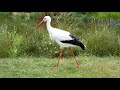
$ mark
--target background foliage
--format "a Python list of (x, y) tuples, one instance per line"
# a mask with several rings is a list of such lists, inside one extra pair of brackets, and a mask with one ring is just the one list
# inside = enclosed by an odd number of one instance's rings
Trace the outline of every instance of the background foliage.
[[(51, 57), (56, 56), (56, 58), (59, 54), (59, 47), (54, 41), (54, 43), (50, 41), (48, 33), (46, 29), (45, 24), (41, 25), (38, 29), (36, 26), (42, 19), (45, 15), (49, 15), (52, 17), (52, 21), (51, 25), (54, 27), (62, 29), (69, 31), (73, 34), (87, 46), (86, 50), (84, 51), (78, 47), (79, 48), (73, 48), (74, 51), (76, 55), (87, 55), (106, 56), (110, 55), (115, 56), (120, 56), (120, 13), (118, 12), (0, 12), (0, 57), (11, 57), (15, 58), (16, 57), (31, 56), (35, 56), (37, 57), (42, 56)], [(70, 53), (66, 50), (64, 50), (64, 55), (68, 55)]]

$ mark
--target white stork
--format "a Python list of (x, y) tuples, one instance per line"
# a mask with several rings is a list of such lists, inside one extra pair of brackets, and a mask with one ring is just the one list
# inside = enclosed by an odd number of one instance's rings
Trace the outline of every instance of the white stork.
[(73, 56), (75, 61), (76, 61), (77, 66), (79, 69), (80, 65), (76, 59), (76, 58), (73, 51), (70, 47), (78, 46), (82, 48), (84, 51), (86, 46), (74, 36), (70, 33), (70, 32), (59, 29), (52, 27), (50, 23), (51, 23), (51, 17), (49, 16), (45, 16), (43, 19), (37, 26), (38, 27), (44, 22), (46, 22), (47, 29), (51, 40), (54, 41), (56, 41), (60, 46), (60, 53), (57, 64), (56, 65), (57, 70), (58, 68), (59, 62), (62, 55), (63, 48), (65, 47), (69, 47), (69, 49)]

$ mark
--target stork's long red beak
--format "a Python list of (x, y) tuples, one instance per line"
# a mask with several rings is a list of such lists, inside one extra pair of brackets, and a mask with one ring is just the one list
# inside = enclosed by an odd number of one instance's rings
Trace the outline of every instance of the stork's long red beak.
[(36, 27), (38, 28), (44, 21), (42, 20)]

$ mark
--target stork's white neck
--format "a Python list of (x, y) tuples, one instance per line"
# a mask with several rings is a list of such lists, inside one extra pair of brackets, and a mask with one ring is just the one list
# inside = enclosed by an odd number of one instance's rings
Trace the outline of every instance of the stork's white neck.
[(52, 33), (53, 33), (52, 29), (53, 30), (50, 23), (51, 23), (51, 21), (47, 21), (46, 24), (47, 29), (50, 37), (52, 41), (53, 40)]
[(52, 22), (48, 21), (47, 20), (46, 25), (48, 32), (50, 32), (51, 28), (52, 28), (50, 23)]

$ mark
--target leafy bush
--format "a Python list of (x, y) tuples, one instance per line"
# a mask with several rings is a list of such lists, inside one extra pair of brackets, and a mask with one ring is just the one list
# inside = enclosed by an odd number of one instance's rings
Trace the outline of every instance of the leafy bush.
[(7, 31), (8, 27), (5, 23), (4, 25), (1, 25), (0, 28), (0, 57), (8, 57), (8, 53), (6, 52), (10, 49), (11, 43), (11, 36), (9, 32)]
[(8, 51), (9, 56), (13, 58), (17, 57), (18, 56), (19, 56), (20, 51), (21, 53), (20, 47), (20, 43), (21, 45), (22, 39), (23, 37), (16, 33), (16, 28), (14, 26), (14, 29), (11, 33), (11, 45), (9, 50)]
[(114, 32), (109, 30), (106, 30), (106, 28), (102, 28), (104, 29), (101, 29), (95, 32), (90, 34), (88, 37), (87, 43), (87, 47), (88, 51), (94, 54), (95, 55), (101, 56), (110, 55), (115, 55), (120, 53), (119, 43), (118, 42), (118, 38), (116, 38), (116, 36)]

